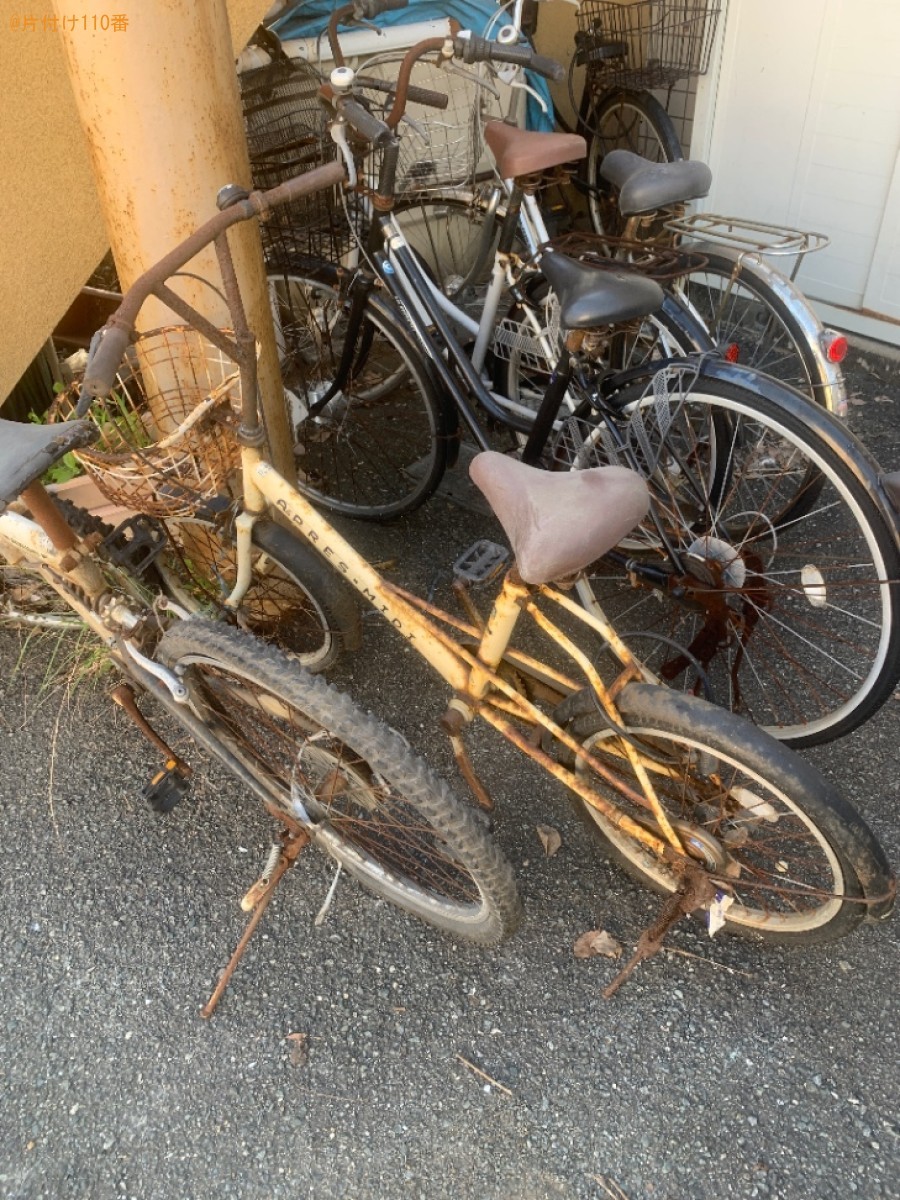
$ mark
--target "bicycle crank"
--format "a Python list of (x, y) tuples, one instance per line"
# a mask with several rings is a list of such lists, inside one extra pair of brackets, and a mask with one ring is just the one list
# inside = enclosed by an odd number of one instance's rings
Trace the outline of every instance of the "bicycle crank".
[(165, 764), (163, 769), (155, 774), (142, 790), (142, 795), (156, 812), (165, 813), (172, 811), (188, 792), (193, 771), (191, 767), (175, 753), (153, 728), (140, 711), (131, 685), (124, 683), (117, 686), (111, 693), (111, 698), (129, 717), (149, 742), (163, 754)]

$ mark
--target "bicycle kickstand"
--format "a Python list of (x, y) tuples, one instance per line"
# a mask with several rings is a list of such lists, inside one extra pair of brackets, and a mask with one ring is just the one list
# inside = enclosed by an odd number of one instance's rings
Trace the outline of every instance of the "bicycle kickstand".
[(279, 883), (287, 872), (295, 863), (301, 851), (311, 840), (309, 834), (298, 826), (293, 829), (285, 827), (280, 834), (280, 844), (274, 844), (269, 858), (261, 876), (242, 898), (241, 908), (252, 915), (238, 943), (209, 1000), (201, 1010), (201, 1016), (207, 1020), (212, 1016), (229, 982)]
[(640, 962), (656, 954), (662, 947), (665, 937), (671, 928), (684, 916), (712, 902), (716, 895), (716, 887), (702, 869), (688, 867), (677, 889), (666, 901), (657, 919), (641, 934), (632, 957), (602, 993), (604, 999), (612, 998)]

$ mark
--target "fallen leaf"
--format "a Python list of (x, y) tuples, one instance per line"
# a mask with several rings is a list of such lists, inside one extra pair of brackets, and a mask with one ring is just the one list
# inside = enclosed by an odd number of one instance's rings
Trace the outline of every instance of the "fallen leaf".
[(622, 945), (605, 930), (592, 930), (581, 935), (574, 944), (573, 951), (576, 958), (584, 959), (599, 955), (613, 959), (618, 959), (623, 953)]
[(293, 1032), (287, 1034), (286, 1039), (289, 1043), (289, 1057), (291, 1066), (296, 1067), (306, 1066), (308, 1059), (308, 1041), (306, 1032)]
[(874, 397), (875, 403), (894, 403), (893, 398), (887, 395), (882, 394)]
[(561, 836), (557, 830), (551, 827), (543, 825), (537, 825), (536, 830), (543, 847), (546, 856), (551, 857), (557, 853), (561, 846), (562, 842)]

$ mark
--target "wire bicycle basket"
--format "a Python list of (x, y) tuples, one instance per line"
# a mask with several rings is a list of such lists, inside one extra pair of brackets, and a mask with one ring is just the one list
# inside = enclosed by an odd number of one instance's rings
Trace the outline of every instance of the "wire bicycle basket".
[(617, 87), (640, 89), (670, 87), (679, 80), (704, 74), (708, 69), (721, 5), (719, 0), (643, 0), (630, 4), (613, 3), (608, 0), (583, 0), (577, 16), (579, 59), (586, 65), (588, 85), (596, 91)]
[[(414, 64), (410, 81), (413, 86), (448, 96), (446, 109), (438, 109), (410, 100), (397, 130), (400, 140), (400, 152), (396, 181), (397, 194), (419, 194), (473, 182), (485, 148), (483, 129), (486, 121), (499, 114), (499, 105), (494, 88), (479, 71), (445, 62), (442, 66), (425, 57)], [(369, 88), (366, 81), (374, 79), (394, 83), (404, 53), (391, 52), (366, 60), (359, 68), (358, 85), (368, 101), (371, 112), (383, 120), (388, 115), (394, 103), (393, 94)], [(376, 182), (369, 170), (370, 183)]]
[(601, 270), (622, 271), (640, 274), (662, 283), (667, 283), (695, 271), (702, 270), (709, 260), (701, 253), (693, 251), (689, 246), (675, 246), (658, 241), (642, 241), (583, 231), (571, 231), (550, 240), (549, 245), (560, 253)]
[[(108, 397), (92, 401), (88, 416), (99, 429), (99, 440), (74, 454), (109, 502), (155, 518), (191, 515), (204, 501), (228, 492), (232, 477), (239, 467), (240, 448), (235, 435), (240, 421), (240, 376), (235, 363), (189, 326), (172, 326), (141, 335), (130, 350)], [(57, 400), (53, 417), (62, 420), (71, 416), (79, 399), (78, 383)]]
[[(316, 95), (324, 79), (314, 67), (302, 60), (288, 62), (273, 60), (270, 64), (239, 75), (243, 115), (254, 188), (266, 190), (335, 159), (337, 151), (328, 131), (328, 118)], [(310, 193), (279, 209), (260, 226), (267, 261), (285, 269), (302, 267), (304, 263), (340, 262), (351, 249), (354, 236), (343, 205), (339, 186), (328, 190)]]

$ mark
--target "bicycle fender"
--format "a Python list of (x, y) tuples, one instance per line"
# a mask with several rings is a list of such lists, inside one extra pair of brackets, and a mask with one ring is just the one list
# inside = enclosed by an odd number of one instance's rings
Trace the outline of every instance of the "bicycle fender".
[(690, 244), (690, 250), (699, 254), (712, 253), (740, 265), (741, 273), (758, 279), (775, 294), (797, 321), (818, 364), (823, 382), (813, 385), (818, 401), (831, 413), (844, 414), (847, 408), (847, 394), (843, 374), (839, 366), (828, 359), (822, 348), (822, 338), (825, 332), (824, 326), (803, 293), (791, 280), (767, 261), (764, 256), (733, 247), (705, 242)]

